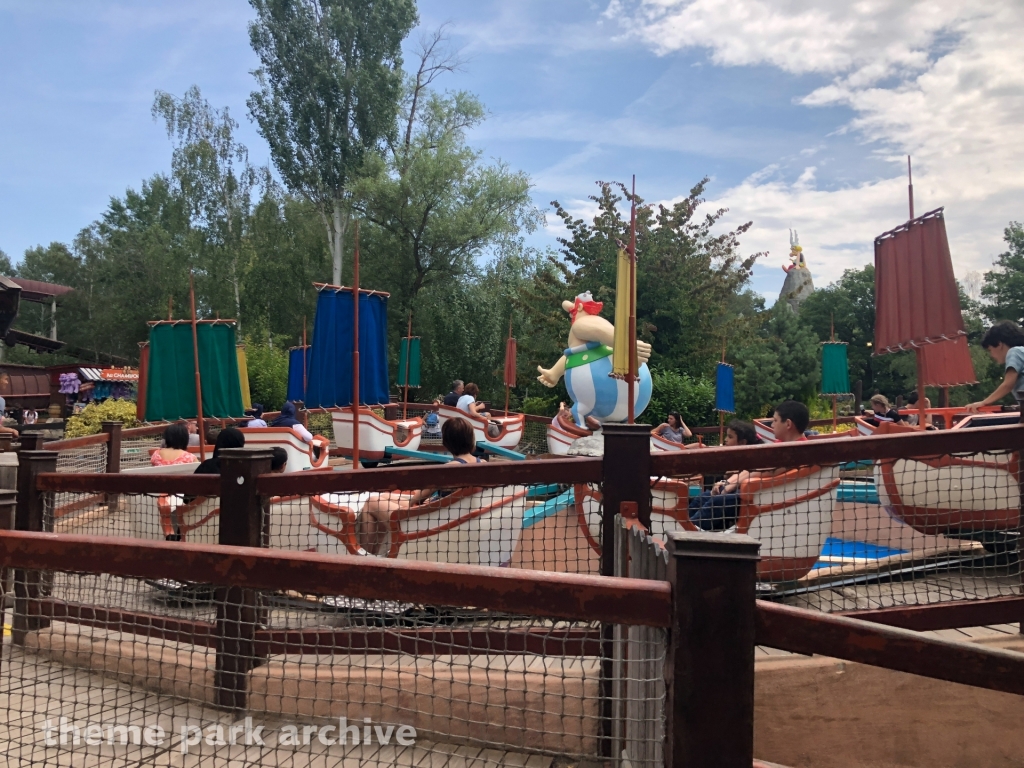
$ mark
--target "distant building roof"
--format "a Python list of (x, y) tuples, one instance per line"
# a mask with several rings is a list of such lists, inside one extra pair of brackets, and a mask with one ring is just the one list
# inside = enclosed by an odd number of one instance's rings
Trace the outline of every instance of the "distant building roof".
[(22, 288), (21, 297), (27, 301), (34, 302), (42, 302), (50, 300), (54, 297), (63, 295), (74, 290), (73, 288), (56, 284), (14, 277), (7, 279)]

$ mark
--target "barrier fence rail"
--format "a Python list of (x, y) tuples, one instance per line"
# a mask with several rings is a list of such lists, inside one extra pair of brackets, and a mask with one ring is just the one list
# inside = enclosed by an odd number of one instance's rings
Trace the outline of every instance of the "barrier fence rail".
[[(1011, 693), (1021, 693), (1022, 658), (1014, 653), (921, 637), (910, 630), (1020, 621), (1024, 608), (1019, 569), (1020, 473), (1014, 463), (1024, 440), (1022, 426), (651, 455), (645, 427), (608, 427), (604, 457), (272, 475), (266, 449), (224, 451), (221, 476), (60, 473), (55, 451), (21, 451), (14, 533), (0, 533), (0, 567), (14, 570), (13, 600), (6, 601), (14, 642), (1, 662), (0, 685), (15, 729), (6, 731), (23, 764), (64, 765), (68, 750), (39, 748), (35, 718), (68, 700), (73, 711), (89, 712), (95, 688), (113, 685), (129, 716), (141, 720), (180, 705), (210, 724), (224, 707), (268, 718), (312, 718), (319, 727), (353, 713), (336, 702), (364, 705), (370, 719), (413, 725), (430, 736), (429, 750), (476, 749), (486, 764), (555, 756), (581, 760), (626, 759), (633, 765), (751, 765), (754, 644), (833, 657)], [(397, 503), (379, 558), (357, 552), (376, 531), (351, 526), (330, 552), (307, 553), (320, 511), (314, 500), (357, 503), (371, 498)], [(902, 507), (861, 499), (847, 484), (864, 475), (864, 462), (884, 495), (885, 470), (911, 488), (937, 486), (957, 502), (890, 530), (859, 507)], [(713, 534), (688, 530), (713, 480), (749, 471), (736, 505), (749, 524)], [(913, 546), (898, 553), (828, 544), (836, 531), (857, 534), (841, 541), (865, 545), (864, 534), (904, 529)], [(535, 527), (537, 544), (565, 551), (558, 557), (514, 560)], [(968, 503), (995, 488), (995, 515), (973, 517)], [(816, 537), (825, 541), (803, 575), (791, 561)], [(452, 492), (410, 505), (403, 495), (428, 488)], [(916, 535), (935, 538), (940, 552), (924, 555), (914, 549)], [(393, 764), (394, 752), (360, 753), (365, 764)], [(414, 522), (430, 516), (429, 536), (416, 538)], [(61, 504), (69, 493), (93, 498), (91, 505)], [(570, 558), (570, 531), (588, 558)], [(340, 513), (333, 517), (336, 532), (357, 521)], [(511, 487), (533, 493), (504, 505)], [(455, 503), (475, 497), (474, 506), (456, 516)], [(915, 525), (945, 525), (942, 533), (918, 531)], [(459, 537), (473, 523), (477, 538)]]

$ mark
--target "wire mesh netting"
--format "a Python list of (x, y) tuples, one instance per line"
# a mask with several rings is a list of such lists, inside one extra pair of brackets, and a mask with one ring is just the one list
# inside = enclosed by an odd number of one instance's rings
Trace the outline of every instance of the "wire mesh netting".
[(187, 497), (175, 494), (71, 494), (47, 492), (43, 494), (43, 529), (51, 532), (107, 537), (133, 538), (163, 541), (185, 540), (194, 543), (217, 544), (219, 533), (219, 499), (215, 497)]
[(840, 465), (781, 467), (701, 477), (660, 477), (652, 480), (652, 534), (659, 537), (679, 529), (745, 533), (761, 541), (760, 596), (802, 607), (837, 611), (988, 598), (1022, 593), (1018, 551), (1020, 517), (1019, 466), (1015, 451), (850, 462)]
[[(205, 585), (174, 586), (165, 583), (79, 574), (18, 572), (20, 598), (5, 618), (14, 625), (13, 637), (5, 637), (0, 677), (0, 748), (9, 766), (143, 765), (148, 766), (349, 766), (450, 765), (539, 766), (600, 763), (601, 755), (627, 750), (633, 766), (658, 766), (665, 692), (658, 687), (665, 658), (665, 631), (650, 630), (644, 643), (633, 641), (625, 628), (603, 644), (599, 625), (422, 605), (290, 592), (270, 593)], [(610, 649), (618, 660), (611, 673), (602, 662), (602, 648)], [(618, 696), (609, 719), (602, 702), (611, 690)]]
[(122, 470), (152, 466), (151, 461), (151, 452), (163, 446), (162, 436), (158, 436), (122, 438), (120, 460)]
[[(57, 472), (72, 474), (98, 474), (106, 472), (108, 444), (102, 443), (79, 448), (60, 450), (57, 455)], [(95, 494), (81, 493), (60, 493), (52, 500), (62, 510), (66, 510), (68, 515), (75, 516), (79, 513), (89, 513), (102, 497)]]
[(474, 487), (412, 492), (337, 493), (269, 500), (269, 546), (290, 549), (306, 549), (328, 554), (366, 555), (433, 562), (521, 568), (576, 573), (598, 573), (600, 550), (600, 504), (589, 487), (551, 484), (530, 486), (514, 485), (491, 488)]

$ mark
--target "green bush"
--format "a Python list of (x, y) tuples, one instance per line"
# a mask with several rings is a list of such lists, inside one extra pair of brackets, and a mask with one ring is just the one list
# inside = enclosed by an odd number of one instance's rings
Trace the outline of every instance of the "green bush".
[(707, 379), (690, 377), (673, 370), (660, 370), (656, 369), (652, 372), (652, 398), (640, 421), (654, 425), (664, 422), (669, 411), (678, 411), (688, 426), (703, 426), (717, 423), (713, 411), (715, 402), (715, 387), (713, 382)]
[(273, 347), (248, 339), (246, 346), (246, 357), (251, 399), (255, 403), (261, 403), (267, 411), (278, 411), (286, 400), (289, 358), (286, 346), (277, 344)]
[(104, 421), (121, 421), (125, 428), (138, 426), (136, 406), (135, 402), (128, 400), (107, 400), (102, 403), (92, 403), (86, 406), (81, 413), (68, 419), (65, 428), (65, 438), (72, 438), (98, 434)]
[(560, 400), (557, 393), (546, 397), (528, 397), (523, 400), (522, 412), (527, 414), (539, 416), (552, 417), (557, 413)]

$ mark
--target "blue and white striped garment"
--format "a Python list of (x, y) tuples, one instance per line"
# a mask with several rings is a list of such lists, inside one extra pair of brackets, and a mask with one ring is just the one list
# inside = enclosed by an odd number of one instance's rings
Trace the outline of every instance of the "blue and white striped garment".
[[(578, 426), (585, 427), (584, 420), (587, 416), (593, 416), (603, 423), (617, 423), (626, 421), (628, 415), (627, 382), (611, 377), (613, 356), (607, 356), (590, 363), (567, 369), (565, 373), (565, 383), (573, 404), (571, 411)], [(639, 381), (634, 390), (635, 416), (639, 417), (649, 404), (652, 393), (652, 382), (648, 367), (645, 362), (639, 369)], [(566, 357), (575, 350), (566, 350)]]

